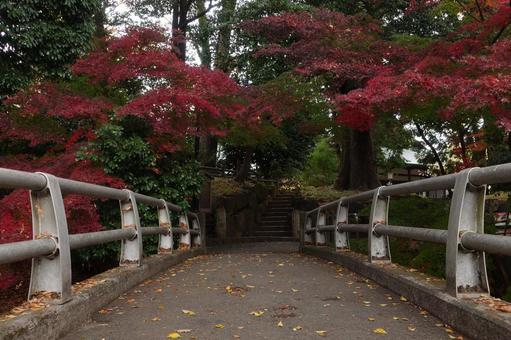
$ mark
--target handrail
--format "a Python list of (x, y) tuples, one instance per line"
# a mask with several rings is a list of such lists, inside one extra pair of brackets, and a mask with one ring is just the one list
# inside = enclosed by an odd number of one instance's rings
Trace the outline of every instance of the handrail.
[[(349, 232), (368, 233), (368, 262), (390, 262), (391, 258), (389, 240), (389, 236), (446, 244), (447, 255), (446, 262), (446, 287), (449, 294), (456, 296), (466, 293), (476, 292), (489, 294), (489, 290), (485, 260), (485, 252), (511, 256), (511, 237), (484, 234), (484, 203), (487, 185), (511, 182), (511, 163), (481, 168), (470, 168), (457, 173), (388, 186), (384, 186), (329, 202), (305, 213), (305, 220), (302, 226), (302, 245), (326, 246), (326, 233), (333, 233), (333, 239), (336, 249), (349, 249)], [(388, 211), (391, 197), (435, 190), (449, 190), (454, 188), (447, 229), (431, 229), (388, 225)], [(370, 224), (349, 224), (348, 217), (350, 203), (371, 201)], [(328, 215), (333, 216), (334, 223), (328, 221)]]
[[(159, 235), (159, 253), (173, 252), (174, 247), (173, 240), (174, 234), (179, 235), (179, 249), (184, 250), (202, 246), (202, 233), (199, 215), (185, 211), (179, 206), (161, 199), (122, 189), (113, 188), (59, 177), (44, 173), (36, 173), (0, 168), (0, 189), (26, 189), (30, 191), (32, 215), (33, 235), (32, 240), (0, 244), (0, 264), (7, 264), (29, 259), (33, 259), (29, 293), (29, 298), (42, 291), (57, 293), (59, 303), (64, 303), (72, 298), (71, 281), (71, 269), (70, 250), (84, 248), (114, 241), (121, 241), (120, 266), (141, 265), (143, 260), (143, 249), (142, 236), (147, 235)], [(64, 195), (73, 193), (103, 199), (111, 199), (120, 201), (121, 229), (75, 234), (69, 234), (63, 200)], [(142, 227), (136, 203), (142, 203), (157, 208), (159, 224), (157, 227)], [(179, 227), (172, 227), (170, 211), (179, 213)]]

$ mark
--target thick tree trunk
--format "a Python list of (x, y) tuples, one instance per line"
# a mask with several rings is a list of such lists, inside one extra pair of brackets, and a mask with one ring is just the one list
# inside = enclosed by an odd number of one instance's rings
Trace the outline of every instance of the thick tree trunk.
[(218, 140), (216, 136), (208, 135), (200, 137), (200, 163), (205, 166), (212, 167), (216, 167), (217, 156), (218, 144)]
[(342, 154), (340, 170), (334, 186), (337, 190), (366, 190), (374, 188), (380, 185), (377, 175), (377, 171), (371, 131), (363, 131), (349, 130), (349, 133), (345, 137), (342, 144)]

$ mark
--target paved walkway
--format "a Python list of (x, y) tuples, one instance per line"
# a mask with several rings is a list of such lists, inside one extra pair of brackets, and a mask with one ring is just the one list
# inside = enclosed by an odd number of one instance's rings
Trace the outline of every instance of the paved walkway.
[(98, 312), (92, 323), (87, 325), (64, 338), (69, 340), (86, 339), (145, 339), (149, 340), (174, 338), (193, 339), (319, 339), (323, 337), (334, 339), (441, 339), (458, 338), (457, 334), (445, 326), (437, 319), (409, 303), (405, 299), (342, 267), (319, 259), (298, 254), (295, 250), (296, 245), (272, 245), (268, 248), (258, 244), (192, 259), (168, 270), (138, 286)]

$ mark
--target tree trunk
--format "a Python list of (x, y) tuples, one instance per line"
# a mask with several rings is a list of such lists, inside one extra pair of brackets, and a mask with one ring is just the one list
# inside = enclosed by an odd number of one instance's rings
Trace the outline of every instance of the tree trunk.
[(439, 167), (440, 173), (441, 175), (445, 175), (446, 171), (440, 156), (434, 146), (427, 138), (423, 130), (419, 124), (415, 123), (415, 126), (419, 135), (423, 141), (427, 146), (433, 154), (434, 157)]
[(341, 190), (365, 190), (372, 189), (380, 185), (377, 175), (377, 170), (373, 145), (372, 135), (372, 131), (365, 131), (349, 130), (342, 143), (342, 155), (341, 164), (338, 176), (334, 185), (335, 188)]
[[(205, 15), (198, 19), (198, 25), (199, 31), (198, 38), (196, 42), (196, 46), (198, 51), (199, 57), (201, 61), (201, 65), (208, 68), (211, 68), (212, 60), (210, 45), (211, 32), (208, 17)], [(201, 12), (206, 12), (205, 0), (197, 0), (197, 10)]]
[(207, 135), (200, 137), (200, 163), (205, 166), (212, 167), (216, 167), (218, 142), (217, 136)]
[(236, 0), (222, 0), (221, 3), (222, 8), (219, 13), (218, 18), (220, 24), (219, 27), (217, 44), (216, 49), (215, 64), (215, 68), (223, 71), (229, 73), (231, 68), (229, 60), (230, 54), (230, 42), (232, 26), (231, 22), (233, 14), (235, 10), (236, 4)]
[(253, 155), (253, 151), (252, 148), (245, 148), (243, 159), (243, 160), (239, 168), (235, 177), (235, 180), (240, 183), (245, 181), (249, 177), (249, 173), (252, 159)]

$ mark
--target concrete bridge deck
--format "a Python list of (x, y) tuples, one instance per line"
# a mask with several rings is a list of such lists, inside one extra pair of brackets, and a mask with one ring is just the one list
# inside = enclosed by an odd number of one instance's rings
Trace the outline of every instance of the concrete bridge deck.
[(334, 339), (446, 339), (463, 338), (440, 321), (392, 292), (336, 264), (298, 253), (298, 243), (282, 243), (262, 244), (238, 245), (234, 248), (218, 248), (212, 254), (196, 257), (169, 269), (129, 291), (97, 313), (92, 322), (66, 336), (64, 340), (91, 339), (166, 339), (170, 338), (193, 339), (311, 339), (324, 337)]

